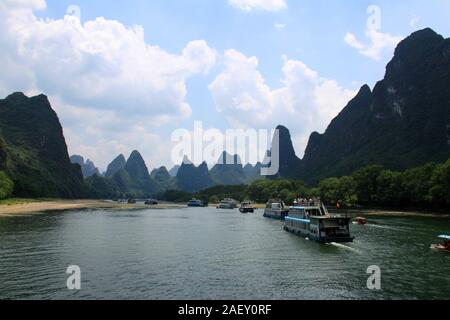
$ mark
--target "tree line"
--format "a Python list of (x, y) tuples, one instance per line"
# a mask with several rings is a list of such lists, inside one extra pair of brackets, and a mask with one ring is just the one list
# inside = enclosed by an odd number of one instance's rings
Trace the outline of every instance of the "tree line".
[(231, 197), (239, 201), (249, 200), (259, 203), (264, 203), (272, 198), (279, 198), (288, 204), (292, 204), (296, 198), (306, 198), (319, 197), (328, 205), (334, 205), (339, 202), (347, 207), (363, 206), (390, 207), (448, 208), (450, 204), (450, 158), (445, 164), (430, 163), (420, 167), (400, 172), (386, 169), (381, 166), (375, 165), (364, 167), (347, 176), (324, 179), (315, 187), (307, 186), (303, 181), (282, 179), (272, 180), (258, 180), (249, 185), (233, 186), (218, 186), (195, 193), (188, 193), (180, 191), (168, 191), (159, 195), (160, 200), (176, 202), (185, 202), (192, 198), (196, 198), (208, 203), (216, 203), (225, 198)]

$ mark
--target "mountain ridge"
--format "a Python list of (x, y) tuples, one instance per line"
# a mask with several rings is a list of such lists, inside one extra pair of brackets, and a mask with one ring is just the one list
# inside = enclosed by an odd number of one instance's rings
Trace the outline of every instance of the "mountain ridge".
[(14, 183), (13, 195), (17, 197), (44, 197), (81, 198), (87, 195), (80, 166), (71, 164), (61, 124), (56, 113), (52, 108), (47, 97), (42, 94), (28, 98), (23, 92), (16, 92), (0, 100), (0, 125), (1, 149), (0, 154), (2, 168)]
[(366, 84), (330, 124), (323, 134), (313, 133), (310, 138), (298, 172), (296, 177), (311, 183), (316, 183), (323, 178), (348, 174), (354, 170), (365, 165), (376, 164), (395, 170), (403, 170), (419, 166), (431, 161), (442, 162), (450, 157), (449, 133), (450, 121), (450, 54), (450, 39), (445, 39), (429, 28), (415, 32), (400, 42), (391, 61), (387, 65), (384, 79), (378, 82), (372, 91)]

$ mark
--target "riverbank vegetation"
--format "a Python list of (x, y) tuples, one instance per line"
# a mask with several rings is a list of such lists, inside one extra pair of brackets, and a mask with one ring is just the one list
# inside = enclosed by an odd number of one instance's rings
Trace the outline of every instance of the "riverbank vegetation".
[(0, 200), (6, 199), (7, 198), (11, 196), (14, 189), (14, 184), (12, 180), (2, 171), (0, 171)]
[(9, 206), (22, 205), (47, 202), (57, 201), (61, 201), (60, 199), (56, 199), (26, 198), (8, 198), (6, 199), (1, 199), (0, 202), (0, 206)]
[(274, 180), (258, 180), (249, 185), (233, 186), (218, 186), (195, 193), (190, 193), (179, 191), (168, 191), (159, 195), (159, 199), (174, 202), (185, 202), (192, 198), (197, 198), (208, 203), (216, 203), (225, 197), (231, 197), (239, 201), (248, 199), (258, 203), (264, 203), (271, 198), (279, 198), (291, 205), (297, 197), (308, 198), (318, 195), (327, 205), (335, 205), (338, 201), (347, 207), (363, 206), (372, 207), (448, 208), (450, 204), (450, 159), (445, 163), (440, 165), (431, 163), (424, 166), (400, 172), (385, 169), (381, 166), (368, 166), (355, 171), (352, 175), (336, 178), (330, 178), (323, 180), (315, 187), (308, 186), (302, 181), (280, 179)]

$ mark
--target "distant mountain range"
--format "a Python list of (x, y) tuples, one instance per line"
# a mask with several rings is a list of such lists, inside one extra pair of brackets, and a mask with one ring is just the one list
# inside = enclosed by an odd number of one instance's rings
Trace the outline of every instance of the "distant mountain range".
[(84, 177), (90, 177), (94, 175), (96, 175), (100, 176), (100, 172), (98, 168), (96, 168), (94, 164), (91, 160), (87, 159), (86, 162), (83, 157), (78, 155), (74, 155), (70, 157), (70, 159), (71, 163), (76, 164), (77, 164), (81, 167), (82, 173)]
[(113, 177), (116, 173), (125, 168), (126, 164), (126, 160), (124, 156), (124, 155), (121, 154), (118, 156), (108, 165), (107, 170), (105, 174), (106, 177)]
[[(450, 39), (445, 39), (429, 28), (414, 33), (399, 44), (392, 60), (387, 66), (384, 79), (377, 83), (372, 91), (366, 84), (331, 123), (323, 134), (315, 132), (311, 134), (303, 159), (296, 156), (289, 130), (279, 125), (280, 171), (270, 179), (280, 178), (301, 179), (312, 185), (327, 177), (346, 175), (363, 166), (377, 164), (393, 170), (402, 170), (423, 165), (428, 162), (442, 162), (450, 158)], [(133, 151), (128, 159), (121, 154), (112, 161), (103, 178), (93, 163), (78, 156), (69, 157), (61, 125), (46, 96), (42, 95), (30, 98), (21, 93), (15, 93), (0, 101), (0, 171), (4, 171), (14, 183), (14, 195), (22, 197), (47, 197), (80, 198), (88, 196), (101, 198), (112, 197), (149, 197), (169, 189), (176, 189), (193, 192), (217, 185), (234, 185), (245, 184), (260, 178), (262, 164), (242, 166), (239, 156), (223, 153), (214, 167), (210, 171), (206, 162), (197, 167), (186, 158), (181, 165), (168, 170), (164, 166), (149, 173), (146, 163), (138, 151)]]

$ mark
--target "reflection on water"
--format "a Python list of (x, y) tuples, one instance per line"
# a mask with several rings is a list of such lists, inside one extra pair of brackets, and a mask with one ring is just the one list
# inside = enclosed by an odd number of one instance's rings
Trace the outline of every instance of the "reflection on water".
[[(262, 211), (252, 215), (243, 215), (238, 212), (204, 208), (178, 209), (177, 210), (120, 212), (99, 210), (77, 211), (0, 219), (0, 298), (41, 299), (300, 299), (450, 299), (450, 254), (430, 251), (429, 246), (436, 241), (436, 235), (450, 232), (449, 219), (425, 218), (371, 218), (366, 226), (352, 225), (352, 231), (356, 238), (355, 243), (342, 245), (321, 245), (282, 231), (282, 222), (262, 218)], [(70, 265), (81, 266), (82, 291), (67, 291), (65, 269)], [(382, 290), (377, 292), (366, 289), (367, 267), (378, 264), (382, 271)]]

